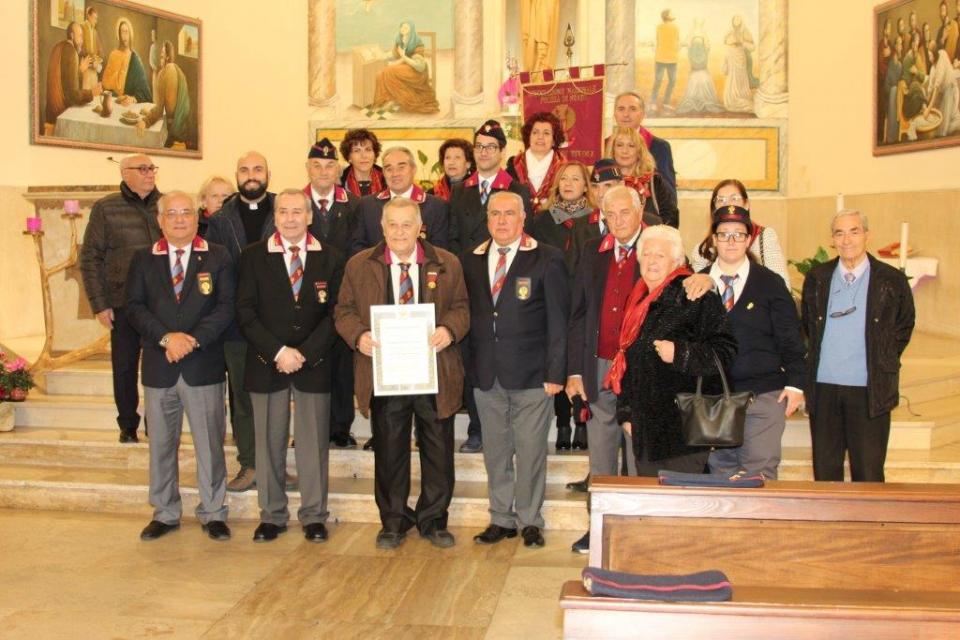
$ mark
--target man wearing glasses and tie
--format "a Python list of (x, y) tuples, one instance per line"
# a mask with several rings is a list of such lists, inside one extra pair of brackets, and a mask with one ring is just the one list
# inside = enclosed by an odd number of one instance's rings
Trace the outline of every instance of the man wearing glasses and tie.
[(852, 481), (884, 481), (884, 465), (890, 428), (890, 412), (899, 403), (899, 379), (900, 357), (909, 342), (914, 326), (915, 317), (912, 293), (907, 278), (898, 270), (875, 259), (866, 249), (870, 233), (867, 216), (855, 210), (841, 210), (834, 215), (831, 225), (833, 242), (839, 256), (812, 269), (805, 278), (802, 295), (802, 324), (809, 342), (807, 401), (812, 435), (814, 476), (816, 480), (839, 481), (844, 480), (844, 457), (848, 451)]
[(158, 168), (147, 155), (135, 154), (124, 158), (120, 164), (121, 182), (119, 192), (104, 197), (93, 205), (80, 253), (80, 266), (85, 292), (97, 320), (110, 331), (111, 355), (114, 394), (121, 443), (136, 443), (140, 417), (138, 413), (138, 367), (140, 355), (140, 337), (129, 321), (124, 306), (124, 288), (131, 260), (137, 250), (152, 245), (161, 235), (157, 220), (157, 205), (160, 195), (155, 183)]

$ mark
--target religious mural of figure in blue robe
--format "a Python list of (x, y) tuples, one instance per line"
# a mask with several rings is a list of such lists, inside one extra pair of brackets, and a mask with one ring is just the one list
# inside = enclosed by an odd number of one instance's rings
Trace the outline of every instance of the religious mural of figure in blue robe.
[(112, 91), (118, 98), (118, 102), (123, 105), (152, 102), (152, 93), (151, 84), (144, 66), (138, 54), (133, 50), (132, 46), (134, 35), (131, 23), (125, 19), (121, 19), (117, 25), (118, 47), (110, 52), (102, 78), (102, 89)]

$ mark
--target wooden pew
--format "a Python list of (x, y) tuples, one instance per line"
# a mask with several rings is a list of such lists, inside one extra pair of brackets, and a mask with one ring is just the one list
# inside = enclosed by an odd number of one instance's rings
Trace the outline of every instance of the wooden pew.
[(578, 581), (566, 583), (561, 596), (565, 638), (785, 638), (841, 638), (845, 640), (899, 638), (960, 638), (960, 487), (951, 485), (772, 482), (762, 489), (731, 489), (664, 487), (647, 478), (596, 477), (591, 482), (591, 566), (644, 574), (681, 574), (716, 568), (725, 572), (733, 586), (733, 601), (717, 603), (677, 603), (590, 597)]

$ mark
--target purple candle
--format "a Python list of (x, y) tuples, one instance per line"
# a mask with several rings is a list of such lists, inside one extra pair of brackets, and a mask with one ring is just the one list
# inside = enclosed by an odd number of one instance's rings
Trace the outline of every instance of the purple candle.
[(41, 218), (37, 217), (26, 217), (26, 227), (27, 231), (33, 233), (42, 231), (42, 222)]
[(78, 200), (72, 199), (74, 200), (65, 200), (63, 204), (64, 209), (64, 213), (69, 214), (75, 215), (80, 213), (80, 204)]

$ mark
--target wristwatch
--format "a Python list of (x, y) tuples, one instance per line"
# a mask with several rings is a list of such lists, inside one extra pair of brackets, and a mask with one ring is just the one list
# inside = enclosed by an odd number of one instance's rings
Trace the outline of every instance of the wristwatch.
[(159, 345), (164, 348), (169, 344), (170, 338), (169, 334), (165, 334), (159, 341)]

